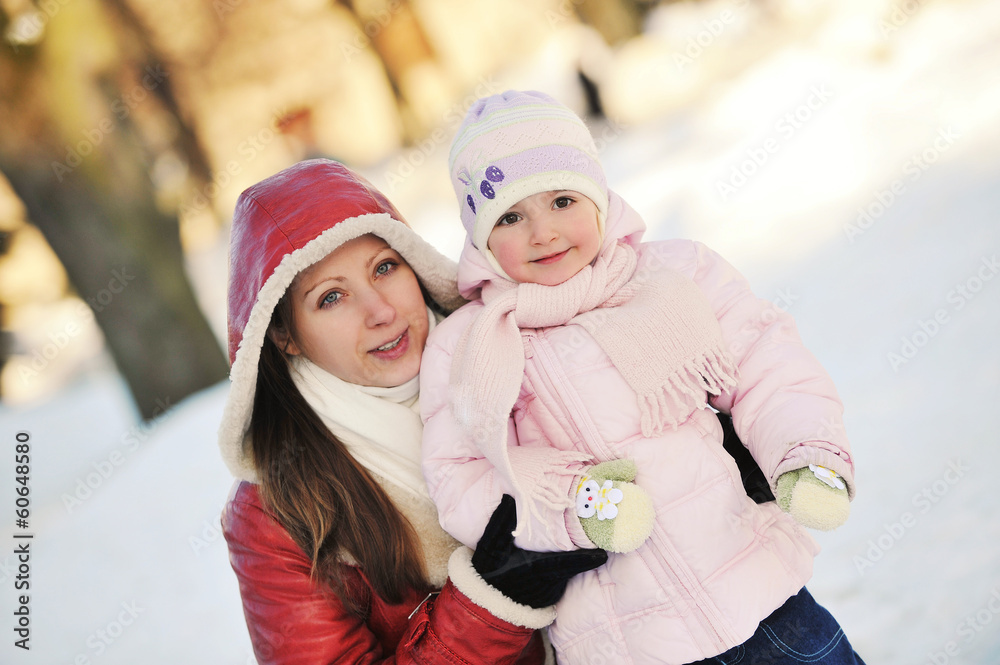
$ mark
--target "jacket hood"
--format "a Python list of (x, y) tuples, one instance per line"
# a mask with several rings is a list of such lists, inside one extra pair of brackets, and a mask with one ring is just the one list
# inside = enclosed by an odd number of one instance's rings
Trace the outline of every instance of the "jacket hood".
[[(615, 192), (609, 191), (608, 211), (600, 253), (620, 241), (630, 245), (634, 248), (638, 248), (646, 228), (645, 224), (639, 214)], [(457, 280), (459, 291), (464, 298), (472, 300), (477, 298), (481, 289), (486, 283), (499, 279), (508, 279), (493, 266), (481, 251), (474, 246), (471, 234), (467, 234), (466, 240), (459, 260)]]
[(408, 262), (433, 301), (448, 312), (464, 303), (455, 287), (456, 265), (413, 231), (386, 197), (362, 177), (338, 162), (319, 158), (298, 163), (246, 189), (237, 201), (231, 228), (228, 299), (228, 349), (231, 365), (231, 388), (224, 411), (219, 440), (221, 451), (230, 471), (239, 478), (256, 482), (256, 475), (245, 444), (255, 392), (260, 351), (274, 308), (298, 273), (321, 260), (345, 242), (370, 232), (382, 238)]

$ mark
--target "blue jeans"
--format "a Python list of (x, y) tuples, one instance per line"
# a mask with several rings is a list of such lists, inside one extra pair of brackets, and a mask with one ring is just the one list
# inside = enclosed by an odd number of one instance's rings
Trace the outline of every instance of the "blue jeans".
[(830, 613), (816, 602), (805, 588), (762, 621), (753, 636), (747, 641), (717, 656), (690, 665), (788, 665), (800, 663), (809, 663), (827, 665), (864, 665), (863, 661), (854, 651), (840, 626)]

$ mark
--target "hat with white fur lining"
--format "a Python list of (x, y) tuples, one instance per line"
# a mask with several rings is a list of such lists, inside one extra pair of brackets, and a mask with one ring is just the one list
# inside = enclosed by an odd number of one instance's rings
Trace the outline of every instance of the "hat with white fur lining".
[(223, 458), (234, 477), (255, 482), (258, 478), (245, 443), (254, 401), (261, 348), (275, 307), (297, 275), (348, 241), (369, 233), (381, 237), (408, 262), (432, 300), (447, 312), (465, 303), (455, 288), (456, 264), (415, 233), (385, 196), (363, 178), (340, 163), (322, 158), (298, 163), (250, 187), (238, 198), (231, 229), (228, 299), (228, 345), (232, 383), (219, 432), (219, 443)]

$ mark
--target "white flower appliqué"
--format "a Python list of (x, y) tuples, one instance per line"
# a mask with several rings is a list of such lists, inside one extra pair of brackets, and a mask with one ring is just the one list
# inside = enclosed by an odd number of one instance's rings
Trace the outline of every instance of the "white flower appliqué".
[(842, 480), (840, 475), (828, 468), (814, 464), (810, 464), (809, 468), (817, 478), (832, 488), (843, 490), (847, 487)]
[(621, 502), (624, 496), (621, 490), (613, 488), (611, 480), (605, 480), (603, 484), (599, 484), (595, 479), (584, 476), (579, 485), (576, 498), (578, 516), (582, 518), (589, 518), (596, 514), (599, 520), (612, 519), (617, 516), (618, 512), (617, 504)]

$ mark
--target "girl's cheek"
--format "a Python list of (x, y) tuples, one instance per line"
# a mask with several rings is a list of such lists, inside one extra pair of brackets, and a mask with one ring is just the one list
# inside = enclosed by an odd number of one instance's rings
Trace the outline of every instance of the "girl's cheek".
[(496, 253), (496, 257), (499, 264), (506, 270), (511, 266), (512, 262), (511, 257), (511, 253), (508, 249), (504, 248), (500, 248), (498, 253)]

